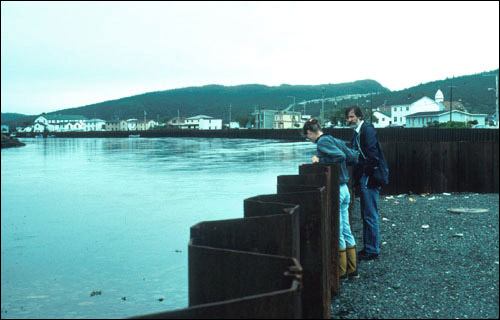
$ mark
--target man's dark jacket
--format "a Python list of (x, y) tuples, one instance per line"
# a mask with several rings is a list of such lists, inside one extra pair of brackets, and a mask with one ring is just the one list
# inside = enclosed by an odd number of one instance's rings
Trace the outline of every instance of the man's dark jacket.
[(359, 135), (356, 131), (351, 139), (351, 147), (355, 150), (360, 151), (360, 154), (358, 163), (352, 167), (352, 171), (354, 183), (358, 184), (361, 177), (364, 174), (369, 177), (368, 182), (368, 187), (374, 187), (380, 185), (372, 177), (375, 168), (379, 166), (380, 159), (377, 144), (378, 144), (378, 140), (374, 126), (366, 121), (362, 124)]

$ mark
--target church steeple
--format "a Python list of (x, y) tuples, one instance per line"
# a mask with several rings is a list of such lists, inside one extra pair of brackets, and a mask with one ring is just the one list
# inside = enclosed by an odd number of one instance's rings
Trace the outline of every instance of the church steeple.
[(435, 95), (435, 102), (440, 103), (442, 103), (444, 100), (444, 96), (441, 90), (439, 89), (438, 89)]

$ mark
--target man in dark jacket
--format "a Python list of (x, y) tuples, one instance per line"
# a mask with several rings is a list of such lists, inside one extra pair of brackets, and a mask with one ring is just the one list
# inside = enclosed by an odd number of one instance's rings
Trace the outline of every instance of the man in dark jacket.
[(373, 174), (375, 170), (379, 165), (380, 157), (378, 147), (378, 139), (373, 125), (364, 121), (361, 109), (357, 106), (352, 106), (347, 109), (345, 113), (348, 123), (356, 131), (351, 139), (351, 147), (360, 153), (359, 160), (357, 164), (353, 166), (352, 170), (354, 185), (357, 189), (360, 195), (361, 213), (363, 221), (363, 227), (364, 249), (358, 253), (359, 260), (369, 260), (376, 259), (380, 252), (379, 244), (380, 240), (379, 230), (378, 211), (377, 206), (380, 187), (380, 183), (373, 178)]

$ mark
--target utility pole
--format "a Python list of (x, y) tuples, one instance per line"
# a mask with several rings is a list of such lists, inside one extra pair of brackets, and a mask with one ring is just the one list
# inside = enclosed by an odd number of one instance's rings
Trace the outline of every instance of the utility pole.
[(231, 110), (232, 104), (230, 104), (229, 109), (229, 126), (230, 128), (231, 120)]
[(373, 123), (373, 101), (372, 92), (370, 92), (370, 103), (371, 101), (370, 108), (370, 123), (374, 124)]
[(324, 92), (325, 90), (323, 86), (322, 88), (322, 100), (321, 115), (321, 122), (319, 123), (323, 124), (324, 122)]
[(450, 89), (450, 124), (451, 126), (452, 119), (452, 115), (453, 107), (452, 105), (453, 101), (453, 97), (452, 92), (454, 87), (457, 87), (452, 85), (452, 84), (454, 77), (453, 75), (451, 82), (451, 85), (447, 87), (451, 88)]
[(255, 116), (255, 120), (257, 129), (260, 129), (260, 109), (258, 109), (258, 106), (254, 106), (255, 111), (254, 112)]
[(495, 124), (498, 128), (499, 124), (499, 112), (498, 95), (498, 75), (496, 75), (496, 115)]
[[(498, 75), (495, 75), (496, 79), (496, 87), (494, 88), (488, 88), (488, 91), (493, 91), (493, 89), (496, 93), (496, 104), (495, 121), (495, 126), (499, 127), (499, 113), (498, 96)], [(488, 74), (490, 75), (482, 75), (485, 76), (493, 76), (493, 74)]]
[(292, 107), (292, 111), (294, 111), (294, 109), (296, 101), (296, 97), (294, 96), (286, 96), (294, 99), (294, 101)]

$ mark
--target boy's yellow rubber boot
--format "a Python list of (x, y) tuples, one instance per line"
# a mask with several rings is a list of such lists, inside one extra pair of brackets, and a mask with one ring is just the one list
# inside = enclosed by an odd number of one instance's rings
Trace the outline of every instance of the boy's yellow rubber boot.
[(339, 249), (339, 253), (340, 257), (339, 262), (339, 276), (340, 280), (344, 280), (348, 279), (347, 270), (347, 255), (345, 247), (344, 249)]
[(346, 273), (350, 279), (355, 278), (359, 278), (360, 276), (357, 269), (357, 259), (356, 250), (355, 246), (348, 246), (347, 249), (347, 268)]

